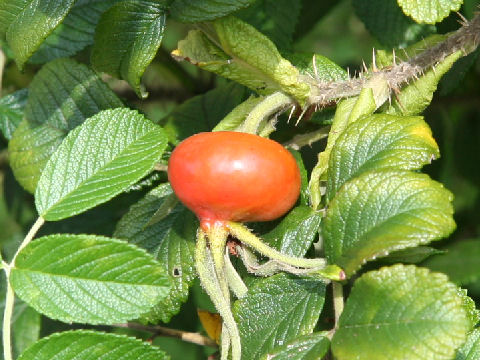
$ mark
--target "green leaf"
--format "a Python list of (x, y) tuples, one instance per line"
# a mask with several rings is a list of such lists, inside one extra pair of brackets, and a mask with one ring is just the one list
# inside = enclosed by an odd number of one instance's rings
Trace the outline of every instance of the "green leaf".
[(51, 221), (60, 220), (80, 213), (97, 205), (107, 201), (145, 176), (160, 159), (167, 144), (167, 139), (163, 130), (146, 119), (140, 114), (133, 110), (119, 108), (112, 110), (105, 110), (90, 118), (81, 126), (73, 130), (65, 139), (47, 163), (39, 181), (35, 195), (35, 201), (38, 213), (47, 220)]
[(41, 324), (41, 315), (22, 301), (22, 302), (16, 299), (13, 317), (13, 324), (12, 328), (14, 343), (14, 349), (16, 354), (20, 354), (28, 347), (40, 338)]
[(225, 16), (242, 8), (244, 8), (255, 2), (257, 0), (197, 0), (193, 1), (189, 0), (175, 0), (172, 4), (170, 10), (172, 17), (176, 20), (189, 23), (213, 20)]
[(54, 359), (69, 360), (83, 360), (98, 359), (119, 360), (130, 359), (153, 360), (167, 360), (170, 358), (165, 353), (156, 347), (141, 341), (137, 339), (121, 335), (111, 334), (93, 331), (80, 330), (53, 334), (40, 340), (32, 346), (19, 357), (18, 360), (50, 360)]
[(263, 240), (284, 254), (299, 257), (304, 256), (317, 236), (322, 218), (322, 214), (314, 211), (308, 206), (301, 205), (291, 210), (285, 218), (271, 231), (261, 236)]
[(353, 98), (349, 98), (342, 101), (337, 105), (332, 125), (329, 133), (327, 145), (324, 151), (318, 154), (318, 159), (317, 163), (312, 171), (309, 186), (311, 197), (311, 202), (314, 209), (317, 209), (320, 204), (321, 195), (320, 190), (320, 180), (325, 180), (327, 171), (330, 154), (338, 138), (345, 130), (349, 124), (353, 123), (362, 117), (371, 115), (376, 109), (376, 105), (374, 95), (372, 89), (368, 88), (364, 88), (359, 95)]
[(425, 244), (449, 235), (455, 228), (453, 217), (452, 194), (439, 183), (432, 180), (426, 175), (407, 171), (381, 170), (364, 173), (345, 184), (338, 192), (329, 205), (324, 223), (323, 232), (327, 258), (344, 269), (347, 275), (352, 275), (364, 262), (386, 255), (392, 251)]
[[(341, 80), (348, 80), (348, 73), (341, 67), (329, 59), (319, 54), (307, 53), (284, 53), (284, 57), (292, 63), (299, 71), (303, 75), (307, 75), (321, 82), (325, 82)], [(312, 63), (315, 58), (315, 65)]]
[(458, 294), (462, 299), (463, 306), (467, 314), (467, 316), (470, 322), (470, 327), (471, 329), (475, 327), (480, 320), (480, 311), (476, 309), (476, 305), (473, 299), (468, 296), (467, 294), (467, 290), (466, 289), (458, 288), (457, 291)]
[(439, 22), (448, 16), (451, 11), (458, 11), (463, 3), (463, 0), (396, 0), (405, 14), (413, 18), (416, 22), (421, 23), (433, 24)]
[(292, 46), (292, 39), (298, 20), (302, 6), (301, 1), (281, 0), (261, 0), (253, 3), (253, 5), (235, 14), (239, 18), (253, 26), (260, 32), (268, 37), (281, 49), (290, 49)]
[(461, 347), (458, 351), (455, 360), (475, 360), (480, 358), (480, 329), (475, 329), (468, 335), (467, 340)]
[(165, 27), (165, 5), (157, 1), (149, 0), (127, 0), (113, 6), (102, 15), (96, 29), (94, 46), (92, 50), (91, 61), (94, 68), (98, 71), (102, 71), (119, 78), (126, 80), (132, 87), (139, 97), (145, 98), (149, 94), (141, 87), (140, 80), (145, 70), (155, 56), (161, 44)]
[[(23, 352), (26, 348), (39, 339), (41, 326), (41, 315), (26, 304), (19, 298), (15, 298), (15, 306), (13, 310), (11, 325), (11, 331), (13, 335), (13, 351), (16, 356)], [(6, 283), (5, 275), (3, 272), (0, 277), (0, 298), (4, 299), (0, 303), (0, 318), (1, 320), (5, 309)], [(3, 348), (0, 343), (0, 352), (3, 352)]]
[(299, 336), (311, 333), (314, 328), (324, 304), (325, 284), (322, 282), (299, 278), (283, 274), (279, 274), (258, 281), (249, 290), (245, 297), (235, 302), (233, 309), (238, 325), (242, 340), (242, 359), (256, 359), (280, 345), (290, 341)]
[(480, 268), (478, 265), (478, 260), (480, 256), (480, 239), (474, 239), (470, 240), (461, 240), (443, 248), (446, 252), (442, 254), (434, 256), (425, 261), (422, 265), (427, 267), (434, 271), (442, 272), (448, 275), (451, 281), (459, 285), (466, 285), (474, 282), (480, 279)]
[(71, 56), (88, 46), (93, 44), (95, 29), (100, 18), (104, 11), (121, 0), (77, 0), (64, 20), (45, 40), (29, 60), (32, 63), (44, 63), (58, 58)]
[(444, 253), (444, 252), (431, 247), (425, 246), (420, 246), (413, 248), (409, 248), (393, 252), (381, 260), (384, 263), (393, 264), (400, 263), (417, 264), (434, 255)]
[(298, 22), (296, 27), (294, 36), (294, 40), (299, 41), (312, 31), (315, 26), (321, 19), (330, 14), (333, 9), (339, 4), (337, 0), (323, 0), (320, 2), (317, 0), (301, 0), (301, 4), (302, 2), (300, 17), (301, 21)]
[(318, 332), (307, 335), (301, 336), (287, 343), (277, 347), (261, 358), (261, 360), (315, 360), (322, 359), (330, 348), (330, 342), (325, 332)]
[(459, 51), (445, 58), (442, 62), (426, 72), (420, 77), (401, 89), (400, 93), (393, 99), (391, 104), (386, 104), (381, 108), (383, 112), (390, 114), (405, 115), (417, 115), (423, 112), (427, 106), (432, 102), (433, 95), (437, 88), (437, 86), (442, 77), (463, 54)]
[(327, 190), (327, 196), (331, 199), (342, 185), (349, 180), (358, 176), (363, 173), (371, 170), (390, 169), (416, 170), (440, 156), (438, 147), (426, 122), (420, 117), (404, 117), (378, 114), (363, 118), (348, 126), (346, 130), (340, 135), (332, 149), (329, 160)]
[(17, 180), (27, 191), (34, 192), (41, 174), (48, 160), (70, 130), (81, 124), (86, 119), (104, 109), (119, 107), (123, 105), (116, 95), (98, 77), (95, 73), (84, 65), (69, 59), (59, 59), (47, 64), (37, 73), (29, 87), (29, 94), (27, 104), (24, 112), (25, 118), (14, 133), (9, 144), (10, 164)]
[(256, 106), (262, 101), (265, 100), (263, 96), (258, 97), (250, 96), (248, 99), (241, 103), (237, 106), (222, 119), (211, 131), (234, 131), (241, 126), (248, 115), (253, 109)]
[(308, 173), (303, 160), (302, 155), (299, 150), (289, 149), (290, 153), (292, 154), (296, 161), (300, 172), (301, 181), (300, 196), (300, 205), (309, 206), (310, 194), (308, 184)]
[(474, 52), (462, 57), (455, 62), (446, 74), (442, 78), (439, 85), (440, 91), (440, 96), (444, 96), (447, 95), (459, 87), (463, 82), (467, 73), (472, 67), (476, 62), (480, 54), (480, 49), (477, 48)]
[(453, 358), (456, 350), (466, 339), (470, 324), (462, 304), (462, 299), (457, 293), (457, 289), (444, 275), (413, 266), (396, 265), (367, 273), (356, 281), (348, 298), (339, 322), (339, 327), (332, 340), (333, 355), (339, 360), (349, 360), (353, 359), (364, 360), (402, 360), (412, 358), (412, 350), (416, 360), (448, 360)]
[(353, 2), (353, 5), (357, 14), (371, 34), (375, 37), (384, 45), (390, 47), (398, 47), (403, 48), (410, 44), (420, 40), (427, 35), (435, 33), (435, 26), (415, 23), (414, 21), (405, 15), (399, 7), (396, 0), (358, 0)]
[(21, 251), (11, 272), (11, 283), (17, 295), (37, 311), (51, 318), (67, 322), (75, 322), (95, 324), (112, 324), (135, 319), (147, 311), (169, 292), (170, 283), (163, 268), (144, 250), (120, 240), (90, 235), (72, 235), (60, 234), (43, 237), (31, 243)]
[(157, 259), (171, 280), (172, 286), (168, 295), (164, 298), (147, 314), (143, 316), (144, 320), (155, 323), (159, 320), (167, 322), (179, 311), (182, 304), (187, 300), (189, 289), (196, 275), (194, 264), (194, 255), (195, 241), (198, 222), (195, 216), (182, 205), (178, 204), (161, 221), (150, 224), (152, 218), (173, 192), (168, 184), (163, 184), (150, 192), (139, 202), (131, 207), (129, 211), (118, 223), (114, 236), (126, 239), (130, 242), (145, 249)]
[(252, 26), (232, 16), (216, 20), (212, 25), (218, 39), (218, 45), (214, 44), (205, 34), (198, 30), (189, 31), (188, 37), (178, 43), (178, 49), (171, 53), (177, 58), (186, 60), (204, 69), (238, 82), (262, 94), (269, 94), (280, 91), (292, 96), (301, 104), (305, 103), (311, 90), (306, 83), (300, 82), (298, 70), (287, 60), (282, 57), (273, 43), (267, 37), (260, 33)]
[(62, 21), (76, 0), (7, 0), (0, 2), (0, 33), (6, 33), (6, 37), (8, 44), (13, 52), (18, 67), (22, 69), (25, 63), (41, 44), (54, 30)]
[(24, 108), (27, 100), (28, 94), (28, 89), (23, 89), (3, 97), (0, 100), (0, 130), (3, 134), (6, 139), (11, 140), (13, 133), (19, 125), (22, 120), (24, 112)]
[(189, 99), (175, 109), (165, 120), (164, 127), (171, 143), (177, 144), (182, 140), (196, 133), (211, 131), (219, 121), (223, 119), (243, 98), (245, 91), (243, 87), (232, 82), (226, 85), (222, 85), (204, 94), (193, 97)]

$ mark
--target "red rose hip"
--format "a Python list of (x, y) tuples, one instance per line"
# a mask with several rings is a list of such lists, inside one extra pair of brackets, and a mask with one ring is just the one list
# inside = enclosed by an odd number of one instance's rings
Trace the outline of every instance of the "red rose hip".
[(168, 177), (174, 192), (182, 202), (197, 215), (203, 227), (207, 227), (215, 222), (234, 221), (238, 222), (267, 221), (275, 219), (286, 213), (295, 203), (299, 195), (301, 182), (299, 169), (293, 156), (277, 142), (251, 134), (225, 131), (219, 132), (199, 133), (184, 140), (173, 150), (168, 167)]

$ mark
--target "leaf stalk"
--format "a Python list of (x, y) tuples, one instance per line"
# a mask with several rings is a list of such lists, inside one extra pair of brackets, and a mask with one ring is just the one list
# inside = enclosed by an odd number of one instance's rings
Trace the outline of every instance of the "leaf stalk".
[(14, 291), (10, 282), (10, 277), (11, 269), (15, 267), (15, 261), (19, 253), (31, 242), (38, 231), (45, 221), (42, 217), (38, 217), (33, 225), (18, 248), (11, 261), (9, 264), (4, 264), (4, 269), (6, 274), (7, 288), (3, 322), (3, 331), (2, 338), (3, 342), (4, 360), (12, 360), (11, 324), (15, 299)]

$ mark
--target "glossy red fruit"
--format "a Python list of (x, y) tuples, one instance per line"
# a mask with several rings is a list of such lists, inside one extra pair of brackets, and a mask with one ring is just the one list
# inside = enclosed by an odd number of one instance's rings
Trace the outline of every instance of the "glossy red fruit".
[(173, 150), (168, 167), (168, 176), (173, 189), (180, 200), (198, 216), (204, 228), (215, 222), (233, 221), (244, 222), (273, 220), (285, 214), (295, 203), (299, 195), (301, 182), (299, 169), (293, 156), (277, 142), (251, 134), (225, 131), (221, 132), (199, 133), (184, 140)]

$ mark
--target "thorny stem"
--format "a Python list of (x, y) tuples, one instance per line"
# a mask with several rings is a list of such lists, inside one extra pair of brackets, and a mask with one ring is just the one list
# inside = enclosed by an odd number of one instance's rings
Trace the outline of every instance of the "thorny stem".
[[(410, 80), (420, 76), (426, 71), (442, 61), (450, 55), (460, 51), (466, 56), (475, 50), (479, 44), (480, 40), (480, 13), (477, 13), (475, 17), (469, 22), (465, 22), (462, 27), (437, 45), (431, 47), (414, 57), (406, 61), (396, 64), (388, 69), (375, 71), (373, 76), (379, 76), (384, 78), (387, 82), (390, 89), (395, 91)], [(322, 83), (314, 81), (312, 88), (313, 93), (310, 99), (310, 104), (322, 107), (343, 98), (352, 97), (359, 94), (371, 77), (367, 74), (359, 77), (340, 82)]]
[[(232, 345), (232, 360), (240, 360), (241, 354), (240, 334), (229, 305), (229, 302), (225, 299), (223, 291), (216, 274), (217, 274), (212, 256), (208, 247), (205, 234), (200, 228), (197, 233), (197, 237), (195, 253), (195, 262), (200, 281), (203, 287), (211, 299), (222, 318), (223, 322), (223, 326), (227, 328)], [(221, 355), (225, 356), (224, 348)], [(222, 340), (222, 345), (224, 340), (228, 340), (228, 338)], [(228, 354), (228, 347), (225, 352)], [(222, 360), (226, 360), (226, 358), (222, 357)]]
[(3, 342), (4, 360), (12, 360), (11, 339), (11, 322), (14, 306), (14, 291), (10, 282), (10, 277), (11, 269), (15, 267), (15, 261), (19, 253), (31, 242), (38, 231), (45, 221), (42, 217), (39, 217), (33, 225), (22, 242), (9, 264), (4, 264), (4, 269), (6, 274), (7, 288), (3, 322)]
[(156, 326), (150, 326), (134, 323), (128, 323), (126, 324), (114, 324), (115, 327), (128, 328), (152, 333), (156, 336), (160, 336), (177, 338), (183, 341), (203, 346), (218, 347), (215, 341), (198, 333), (183, 331), (164, 327), (155, 325)]

